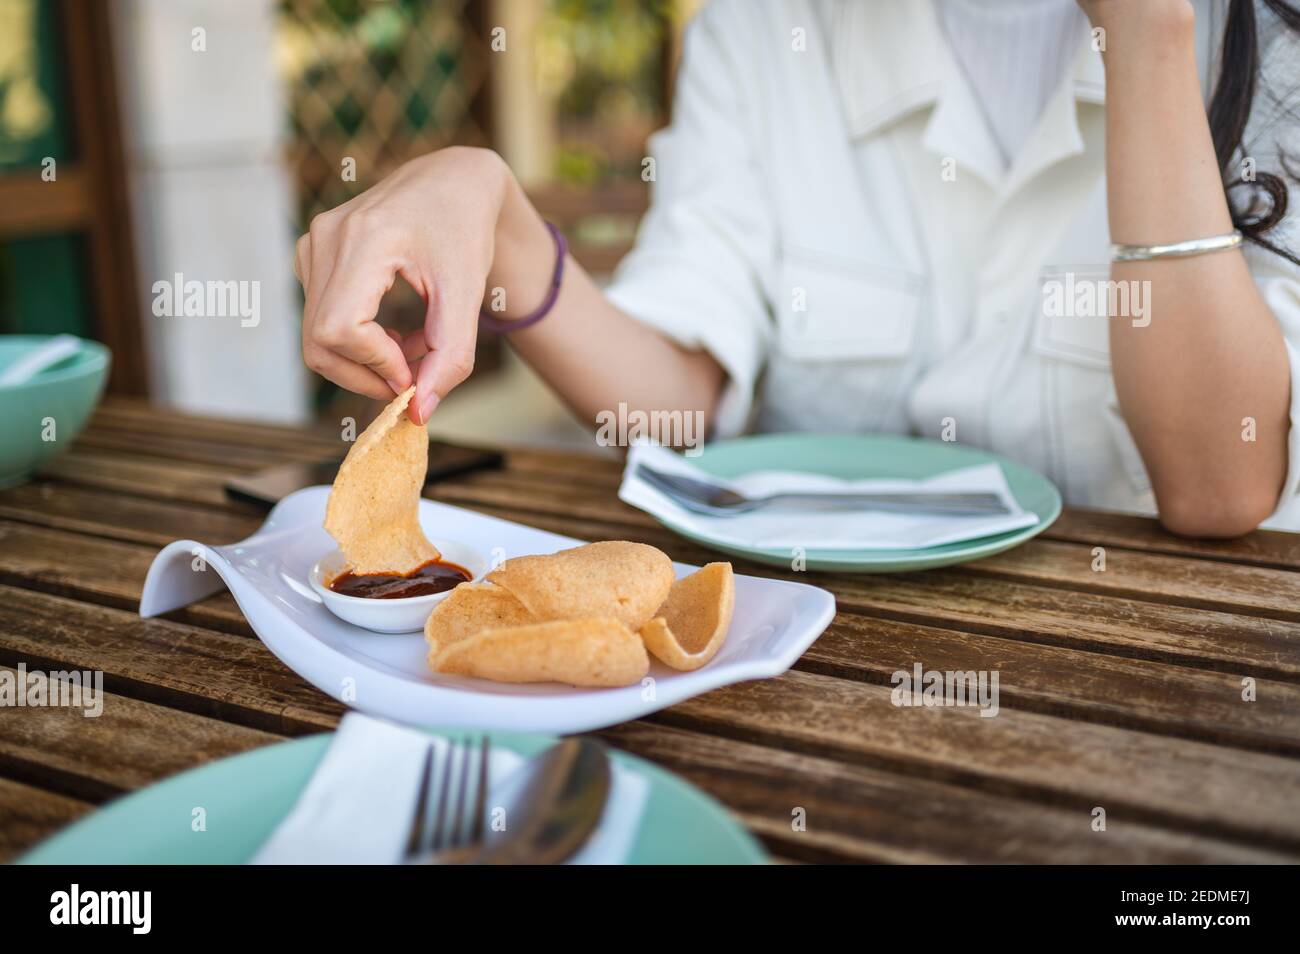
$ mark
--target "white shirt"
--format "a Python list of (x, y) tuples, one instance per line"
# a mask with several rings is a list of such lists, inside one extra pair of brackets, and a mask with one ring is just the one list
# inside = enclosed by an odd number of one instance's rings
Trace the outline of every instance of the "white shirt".
[[(747, 430), (917, 434), (955, 440), (1004, 454), (1048, 475), (1070, 504), (1153, 514), (1154, 500), (1141, 458), (1118, 408), (1109, 364), (1108, 317), (1060, 315), (1047, 293), (1070, 282), (1105, 280), (1109, 275), (1104, 164), (1104, 72), (1087, 31), (1028, 139), (1008, 167), (939, 26), (932, 0), (719, 0), (704, 9), (688, 30), (671, 127), (651, 139), (656, 176), (652, 206), (608, 293), (616, 305), (685, 346), (709, 350), (729, 377), (715, 420), (715, 436), (727, 438)], [(1280, 257), (1247, 245), (1247, 263), (1287, 339), (1292, 371), (1291, 461), (1282, 503), (1294, 502), (1300, 480), (1300, 270)], [(1198, 51), (1206, 87), (1213, 25), (1207, 3), (1198, 3)], [(1269, 525), (1300, 528), (1300, 505)], [(1296, 247), (1292, 216), (1278, 237)]]

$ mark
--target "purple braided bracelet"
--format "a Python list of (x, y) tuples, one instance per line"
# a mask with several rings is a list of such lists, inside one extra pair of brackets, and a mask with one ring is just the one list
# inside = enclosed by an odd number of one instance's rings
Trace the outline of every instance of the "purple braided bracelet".
[(564, 274), (564, 265), (567, 253), (567, 243), (559, 229), (550, 222), (544, 222), (556, 243), (556, 262), (547, 296), (538, 309), (526, 316), (513, 320), (507, 320), (494, 317), (485, 307), (480, 310), (480, 326), (490, 331), (501, 333), (516, 331), (526, 328), (540, 321), (551, 311), (557, 301)]

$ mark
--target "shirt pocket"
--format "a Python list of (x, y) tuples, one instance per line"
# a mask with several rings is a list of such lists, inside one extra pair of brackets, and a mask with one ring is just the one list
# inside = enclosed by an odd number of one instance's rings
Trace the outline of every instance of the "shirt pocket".
[(900, 269), (850, 261), (820, 253), (786, 250), (778, 284), (772, 295), (777, 328), (777, 347), (783, 356), (799, 361), (845, 361), (904, 358), (913, 351), (923, 300), (924, 281), (920, 275)]
[[(1081, 367), (1110, 371), (1109, 320), (1106, 313), (1105, 284), (1109, 279), (1109, 268), (1096, 266), (1080, 268), (1047, 268), (1040, 276), (1039, 287), (1042, 309), (1034, 331), (1033, 350), (1044, 357), (1070, 363)], [(1080, 297), (1085, 284), (1092, 289), (1092, 305)]]
[[(1108, 312), (1109, 267), (1105, 266), (1060, 266), (1045, 268), (1038, 279), (1042, 306), (1032, 333), (1031, 350), (1043, 360), (1041, 406), (1047, 419), (1045, 438), (1053, 475), (1072, 501), (1086, 505), (1137, 505), (1151, 487), (1141, 457), (1117, 407), (1111, 373), (1109, 325), (1112, 320)], [(1116, 477), (1126, 481), (1125, 489), (1117, 488)]]

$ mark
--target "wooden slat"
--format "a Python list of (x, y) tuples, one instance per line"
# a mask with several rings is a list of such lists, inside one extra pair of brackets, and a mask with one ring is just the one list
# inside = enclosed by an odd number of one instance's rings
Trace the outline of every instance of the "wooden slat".
[(31, 668), (99, 670), (105, 672), (105, 687), (109, 691), (276, 733), (293, 734), (332, 728), (344, 707), (312, 687), (280, 663), (260, 641), (159, 619), (144, 620), (132, 613), (0, 586), (0, 664), (14, 666), (23, 661)]
[(254, 533), (264, 520), (264, 515), (237, 511), (233, 508), (204, 507), (164, 500), (150, 500), (130, 495), (64, 485), (46, 481), (37, 481), (0, 491), (0, 517), (65, 530), (158, 547), (177, 539), (193, 539), (213, 545), (237, 542)]
[(977, 575), (1168, 604), (1300, 621), (1300, 602), (1295, 598), (1300, 589), (1300, 573), (1238, 564), (1217, 564), (1209, 569), (1204, 560), (1149, 554), (1115, 548), (1106, 550), (1104, 570), (1093, 570), (1094, 558), (1091, 547), (1052, 541), (1034, 541), (1026, 545), (962, 567), (964, 572)]
[[(809, 862), (945, 863), (949, 862), (1118, 864), (1155, 863), (1248, 863), (1292, 861), (1287, 854), (1144, 824), (1120, 814), (1108, 816), (1106, 832), (1093, 831), (1089, 812), (1042, 805), (1005, 795), (974, 792), (930, 780), (910, 778), (867, 767), (637, 722), (604, 731), (602, 736), (619, 747), (671, 769), (726, 803), (776, 853)], [(804, 830), (793, 829), (794, 811), (803, 810)]]
[(596, 488), (577, 485), (561, 475), (544, 480), (538, 476), (513, 473), (499, 475), (485, 472), (435, 486), (430, 489), (429, 496), (447, 503), (481, 509), (488, 507), (508, 510), (526, 517), (538, 515), (599, 522), (608, 526), (609, 532), (624, 537), (667, 531), (647, 514), (616, 500), (617, 482)]
[[(44, 529), (0, 521), (0, 582), (40, 592), (63, 595), (90, 603), (136, 611), (147, 569), (156, 552), (154, 548), (121, 543), (60, 531)], [(254, 634), (231, 596), (223, 592), (169, 614), (168, 618), (250, 637)]]
[[(63, 586), (70, 593), (103, 594), (111, 599), (121, 594), (139, 593), (139, 586), (152, 558), (152, 548), (114, 541), (22, 523), (0, 521), (0, 579), (8, 578), (19, 585), (29, 582), (43, 586), (52, 592), (59, 592)], [(84, 577), (87, 582), (79, 584), (78, 577)]]
[[(132, 401), (111, 400), (105, 402), (96, 413), (90, 431), (91, 435), (110, 434), (116, 438), (181, 440), (186, 448), (191, 441), (204, 440), (217, 444), (283, 452), (285, 459), (333, 457), (346, 452), (348, 445), (341, 440), (341, 427), (291, 428), (250, 422), (217, 420), (190, 416)], [(621, 458), (603, 453), (593, 442), (592, 455), (541, 448), (506, 448), (510, 471), (522, 474), (550, 476), (602, 487), (617, 483), (622, 470)]]
[[(968, 709), (927, 710), (894, 708), (884, 687), (794, 671), (779, 679), (728, 687), (662, 712), (652, 721), (719, 734), (994, 794), (1003, 793), (1087, 813), (1098, 803), (1114, 814), (1163, 827), (1180, 827), (1213, 837), (1235, 836), (1265, 848), (1269, 838), (1300, 847), (1300, 820), (1293, 811), (1293, 793), (1300, 784), (1300, 761), (1070, 721), (1035, 713), (1007, 711), (989, 720)], [(331, 727), (343, 707), (305, 684), (275, 660), (259, 642), (25, 591), (0, 588), (0, 662), (11, 665), (24, 658), (32, 667), (102, 669), (110, 692), (289, 735)], [(1197, 778), (1204, 787), (1189, 791), (1187, 778)]]
[[(197, 533), (248, 535), (261, 523), (266, 514), (257, 507), (224, 498), (223, 484), (232, 473), (213, 470), (207, 475), (196, 474), (193, 465), (186, 465), (183, 479), (156, 493), (153, 484), (131, 484), (131, 474), (118, 471), (120, 463), (104, 452), (77, 452), (48, 466), (36, 481), (0, 492), (0, 508), (8, 518), (54, 526), (70, 525), (85, 532), (158, 543), (181, 536), (198, 538)], [(512, 514), (516, 519), (532, 517), (535, 508), (502, 505), (503, 501), (519, 501), (518, 487), (500, 488), (503, 479), (487, 474), (464, 480), (441, 482), (428, 487), (426, 496), (444, 503)], [(648, 534), (668, 540), (669, 532), (655, 524), (642, 528), (602, 522), (603, 534), (623, 537)], [(566, 508), (559, 502), (539, 509), (543, 512), (576, 520), (601, 517), (599, 508)], [(155, 510), (165, 523), (165, 527), (147, 516)], [(114, 530), (131, 531), (121, 536)], [(157, 479), (167, 480), (165, 472)]]
[[(225, 420), (191, 415), (176, 410), (129, 399), (111, 398), (102, 403), (92, 419), (90, 431), (94, 434), (111, 434), (117, 437), (141, 438), (158, 437), (188, 441), (205, 440), (214, 443), (277, 451), (291, 451), (285, 458), (306, 454), (315, 457), (331, 457), (346, 452), (348, 445), (342, 439), (342, 421), (338, 425), (316, 424), (293, 427), (250, 421)], [(511, 470), (526, 473), (544, 473), (586, 480), (616, 481), (623, 467), (619, 458), (597, 454), (592, 456), (542, 448), (511, 448), (507, 450)]]
[(143, 580), (154, 554), (153, 548), (115, 542), (64, 531), (0, 521), (0, 581), (119, 607), (137, 607)]
[(1151, 518), (1133, 515), (1074, 509), (1066, 509), (1045, 535), (1049, 538), (1085, 544), (1089, 546), (1100, 545), (1226, 562), (1294, 570), (1300, 570), (1300, 534), (1278, 531), (1257, 531), (1234, 540), (1191, 540), (1175, 536), (1165, 531)]
[[(61, 486), (106, 490), (148, 500), (166, 500), (234, 510), (252, 515), (262, 511), (228, 498), (223, 487), (232, 476), (246, 474), (248, 468), (235, 468), (226, 464), (182, 463), (115, 450), (104, 450), (79, 445), (43, 466), (39, 478)], [(566, 511), (555, 506), (557, 494), (576, 503), (593, 498), (591, 489), (575, 488), (572, 480), (563, 474), (490, 471), (431, 484), (425, 495), (441, 502), (473, 506), (476, 502), (512, 508), (513, 513), (539, 508), (562, 514)], [(588, 513), (622, 523), (640, 525), (650, 530), (660, 529), (648, 516), (619, 504), (621, 511), (604, 506), (588, 508)]]
[[(956, 571), (935, 571), (922, 575), (828, 580), (842, 610), (904, 621), (1002, 636), (1227, 672), (1293, 681), (1300, 677), (1300, 623), (1224, 613), (978, 578)], [(809, 575), (808, 582), (821, 585), (818, 575)]]
[(222, 487), (231, 474), (230, 468), (168, 462), (156, 460), (146, 462), (133, 455), (121, 452), (93, 450), (76, 447), (53, 459), (42, 467), (37, 478), (66, 486), (79, 486), (110, 491), (148, 500), (167, 500), (226, 508), (230, 503)]
[[(246, 474), (249, 469), (232, 467), (225, 463), (175, 462), (117, 450), (79, 446), (44, 465), (39, 478), (50, 484), (122, 493), (148, 501), (163, 500), (220, 508), (248, 515), (261, 514), (258, 509), (227, 498), (223, 486), (233, 476)], [(590, 488), (575, 487), (572, 480), (563, 474), (524, 475), (514, 472), (488, 471), (431, 484), (426, 490), (427, 497), (446, 503), (479, 508), (494, 507), (522, 515), (535, 511), (579, 518), (605, 519), (625, 537), (628, 527), (644, 528), (648, 532), (667, 532), (645, 514), (614, 501), (616, 509), (596, 500)], [(612, 485), (607, 494), (614, 497)]]
[[(99, 802), (209, 761), (279, 741), (281, 737), (270, 733), (140, 701), (104, 691), (100, 716), (85, 716), (82, 710), (66, 707), (19, 707), (6, 716), (4, 733), (0, 735), (0, 774), (89, 802)], [(17, 677), (18, 671), (9, 665), (0, 669)]]
[[(148, 417), (123, 419), (101, 409), (95, 422), (107, 421), (110, 425), (93, 427), (86, 435), (88, 448), (111, 449), (125, 448), (136, 454), (151, 453), (161, 461), (182, 459), (228, 467), (231, 462), (218, 459), (218, 455), (203, 449), (202, 445), (237, 449), (236, 461), (246, 452), (257, 453), (259, 462), (268, 454), (278, 454), (281, 461), (326, 459), (344, 455), (349, 446), (336, 436), (324, 437), (278, 429), (244, 436), (242, 423), (208, 422), (203, 419), (172, 420), (169, 424), (152, 424)], [(554, 490), (569, 490), (577, 500), (582, 488), (598, 489), (603, 493), (617, 486), (623, 468), (620, 459), (598, 455), (570, 454), (562, 455), (546, 450), (510, 448), (505, 451), (509, 465), (502, 471), (485, 471), (480, 474), (500, 476), (520, 489), (522, 498), (541, 499), (534, 482), (541, 480)], [(113, 402), (109, 407), (120, 408), (120, 402)]]
[(879, 768), (1088, 811), (1095, 806), (1136, 819), (1170, 822), (1223, 837), (1248, 837), (1263, 845), (1274, 839), (1300, 850), (1300, 821), (1294, 811), (1300, 761), (1015, 710), (984, 719), (974, 708), (902, 708), (892, 705), (890, 688), (797, 671), (778, 678), (742, 684), (697, 697), (650, 717), (650, 721)]
[(33, 845), (74, 821), (93, 807), (87, 803), (5, 778), (0, 778), (0, 837), (0, 863), (7, 863), (29, 850)]
[(228, 467), (232, 474), (265, 468), (291, 461), (312, 461), (317, 457), (308, 451), (297, 451), (291, 448), (275, 449), (263, 448), (233, 443), (225, 443), (193, 438), (176, 438), (159, 435), (121, 433), (89, 429), (77, 438), (74, 446), (133, 453), (145, 458), (154, 457), (162, 460), (203, 463)]
[(174, 408), (166, 408), (143, 401), (112, 397), (102, 402), (92, 417), (90, 429), (97, 432), (125, 432), (132, 435), (149, 434), (196, 439), (207, 439), (244, 446), (277, 449), (287, 445), (329, 454), (339, 446), (341, 431), (329, 431), (319, 426), (288, 426), (264, 423), (259, 421), (219, 419), (187, 414)]
[(1256, 679), (1256, 702), (1243, 702), (1243, 683), (1238, 676), (1056, 647), (1021, 643), (1000, 638), (841, 614), (796, 665), (807, 671), (893, 686), (892, 676), (900, 670), (911, 674), (916, 662), (928, 671), (998, 672), (1000, 707), (1039, 712), (1227, 745), (1300, 755), (1300, 686)]

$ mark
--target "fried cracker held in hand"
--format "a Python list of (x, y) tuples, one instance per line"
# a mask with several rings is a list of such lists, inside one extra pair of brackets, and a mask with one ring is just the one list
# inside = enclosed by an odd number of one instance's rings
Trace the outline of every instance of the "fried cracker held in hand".
[(413, 386), (394, 399), (358, 437), (339, 469), (327, 503), (324, 527), (338, 543), (351, 571), (357, 574), (407, 574), (440, 555), (426, 537), (419, 524), (418, 507), (428, 463), (428, 436), (424, 428), (411, 422), (405, 411), (415, 391)]
[(655, 617), (641, 628), (640, 633), (649, 652), (671, 668), (686, 671), (698, 669), (710, 661), (721, 647), (729, 630), (734, 609), (735, 589), (731, 563), (715, 562), (706, 565), (694, 573), (675, 582)]
[(668, 595), (674, 576), (671, 562), (666, 554), (651, 546), (623, 541), (604, 541), (580, 546), (549, 555), (512, 558), (486, 578), (511, 592), (537, 619), (543, 621), (600, 617), (616, 619), (635, 632), (649, 620)]
[(431, 656), (430, 665), (435, 672), (476, 677), (502, 682), (517, 683), (557, 682), (582, 687), (618, 687), (636, 683), (648, 673), (649, 661), (641, 637), (617, 620), (606, 618), (583, 618), (488, 630), (451, 644)]

